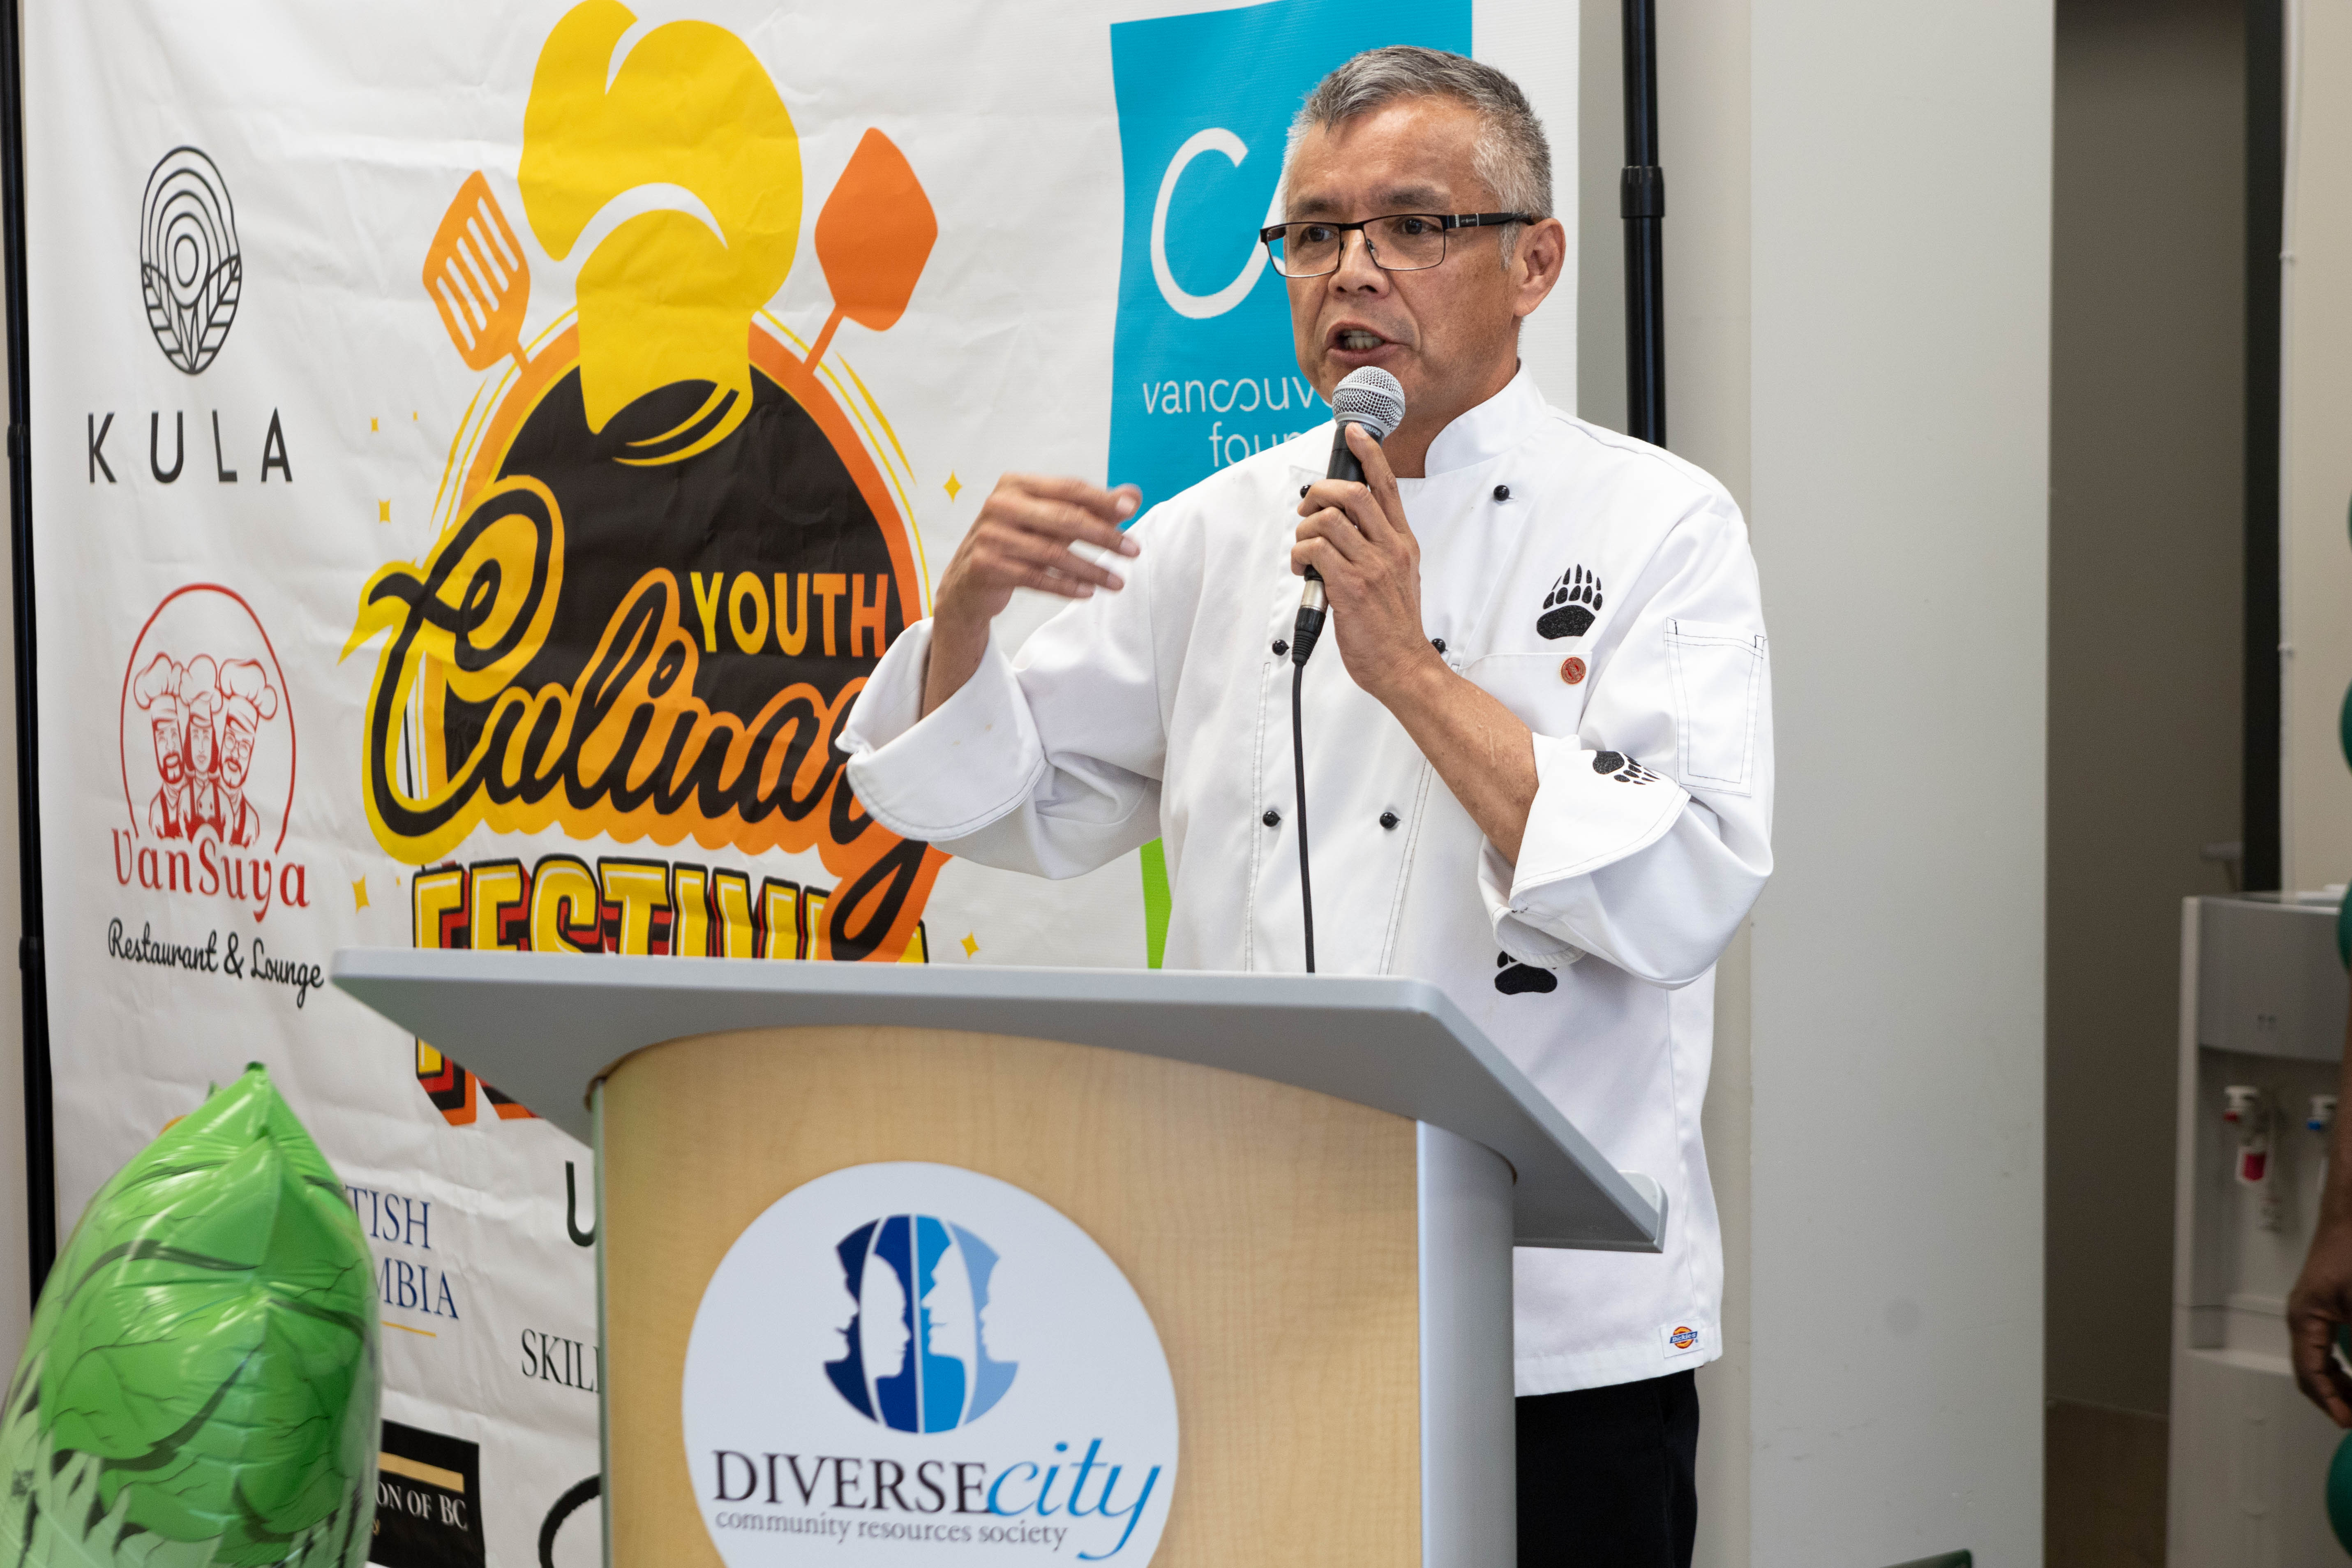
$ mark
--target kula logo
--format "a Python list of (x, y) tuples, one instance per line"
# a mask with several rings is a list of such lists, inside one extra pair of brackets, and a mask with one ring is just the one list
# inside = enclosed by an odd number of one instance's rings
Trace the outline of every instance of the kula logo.
[(867, 1222), (842, 1238), (835, 1249), (855, 1310), (844, 1330), (845, 1355), (824, 1364), (828, 1379), (856, 1411), (882, 1425), (902, 1432), (944, 1432), (971, 1424), (997, 1404), (1013, 1384), (1018, 1364), (990, 1358), (985, 1340), (990, 1279), (1000, 1258), (984, 1241), (963, 1226), (928, 1215), (899, 1215)]
[(242, 263), (232, 204), (218, 167), (201, 149), (183, 145), (169, 152), (151, 172), (142, 197), (141, 228), (141, 279), (144, 303), (158, 346), (172, 364), (191, 376), (201, 374), (217, 355), (234, 321), (241, 294)]

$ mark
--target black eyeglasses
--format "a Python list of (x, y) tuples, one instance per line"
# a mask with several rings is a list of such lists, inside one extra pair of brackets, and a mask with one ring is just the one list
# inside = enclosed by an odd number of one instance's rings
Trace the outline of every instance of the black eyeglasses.
[(1382, 269), (1391, 271), (1423, 269), (1440, 265), (1445, 258), (1447, 236), (1452, 230), (1539, 222), (1538, 218), (1521, 213), (1504, 212), (1462, 215), (1406, 214), (1344, 223), (1318, 220), (1272, 225), (1258, 231), (1277, 272), (1286, 278), (1306, 278), (1330, 274), (1339, 268), (1348, 231), (1362, 231), (1371, 261)]

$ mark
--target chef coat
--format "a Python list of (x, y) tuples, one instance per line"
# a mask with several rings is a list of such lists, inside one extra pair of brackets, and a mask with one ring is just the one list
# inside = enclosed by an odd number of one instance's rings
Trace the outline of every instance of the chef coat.
[[(1772, 759), (1768, 657), (1757, 574), (1738, 507), (1713, 479), (1669, 453), (1549, 408), (1524, 368), (1500, 394), (1447, 426), (1428, 449), (1425, 477), (1398, 482), (1421, 551), (1423, 628), (1451, 668), (1496, 698), (1532, 730), (1538, 784), (1516, 866), (1496, 851), (1393, 717), (1349, 677), (1331, 629), (1305, 669), (1303, 703), (1317, 964), (1324, 973), (1409, 974), (1438, 984), (1615, 1165), (1658, 1180), (1668, 1200), (1662, 1255), (1519, 1249), (1515, 1260), (1517, 1390), (1531, 1395), (1656, 1377), (1719, 1355), (1722, 1248), (1699, 1127), (1711, 1057), (1714, 964), (1769, 876)], [(1164, 960), (1171, 968), (1291, 972), (1304, 969), (1286, 654), (1302, 584), (1288, 566), (1302, 487), (1324, 476), (1329, 425), (1215, 472), (1138, 520), (1122, 591), (1072, 603), (1008, 658), (992, 647), (968, 684), (919, 722), (930, 624), (909, 626), (873, 672), (843, 733), (856, 797), (887, 828), (986, 864), (1053, 878), (1075, 877), (1160, 837), (1172, 892)]]

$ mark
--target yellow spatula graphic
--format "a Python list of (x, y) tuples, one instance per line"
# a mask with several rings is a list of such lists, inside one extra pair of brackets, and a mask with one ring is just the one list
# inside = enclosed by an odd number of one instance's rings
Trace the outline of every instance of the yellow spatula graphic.
[(423, 271), (423, 285), (438, 308), (443, 323), (468, 368), (479, 373), (509, 354), (521, 369), (530, 363), (520, 344), (530, 293), (530, 270), (521, 248), (480, 170), (469, 175), (448, 209), (430, 246)]

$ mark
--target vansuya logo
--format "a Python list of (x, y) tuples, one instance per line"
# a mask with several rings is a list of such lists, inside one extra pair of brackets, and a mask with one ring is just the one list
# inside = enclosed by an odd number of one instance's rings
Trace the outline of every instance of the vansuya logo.
[(199, 374), (216, 358), (236, 313), (243, 273), (233, 205), (217, 166), (202, 150), (184, 145), (169, 152), (151, 172), (142, 199), (141, 228), (141, 281), (151, 327), (165, 357), (185, 374)]

